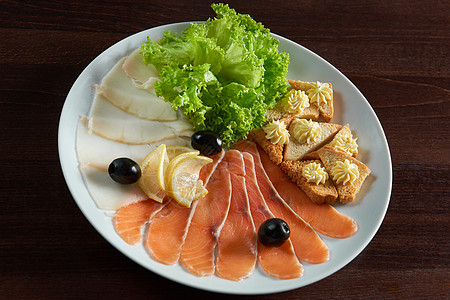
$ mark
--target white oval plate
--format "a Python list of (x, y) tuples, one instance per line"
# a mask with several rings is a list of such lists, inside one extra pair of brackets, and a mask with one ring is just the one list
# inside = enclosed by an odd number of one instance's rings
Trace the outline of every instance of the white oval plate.
[(203, 278), (197, 277), (184, 270), (180, 265), (168, 266), (156, 262), (147, 253), (142, 246), (129, 246), (115, 233), (110, 216), (106, 216), (104, 211), (99, 210), (90, 196), (79, 171), (76, 152), (76, 129), (79, 116), (88, 114), (93, 97), (92, 92), (92, 84), (99, 83), (103, 77), (119, 59), (130, 53), (146, 41), (147, 36), (156, 39), (161, 37), (164, 31), (180, 32), (190, 24), (186, 22), (161, 26), (140, 32), (122, 40), (109, 48), (92, 61), (76, 80), (67, 97), (60, 117), (58, 141), (60, 160), (65, 179), (74, 199), (85, 216), (101, 235), (116, 248), (133, 260), (151, 271), (176, 282), (200, 289), (217, 292), (236, 294), (266, 294), (286, 291), (302, 287), (327, 277), (342, 268), (356, 257), (369, 243), (377, 231), (385, 215), (389, 202), (392, 183), (392, 169), (390, 153), (383, 129), (376, 115), (367, 100), (351, 82), (333, 66), (317, 55), (305, 48), (285, 38), (274, 35), (280, 41), (279, 50), (290, 54), (290, 66), (287, 79), (310, 81), (332, 82), (335, 93), (335, 116), (332, 122), (344, 125), (348, 123), (358, 138), (360, 149), (360, 159), (372, 170), (354, 204), (336, 205), (339, 211), (355, 219), (359, 226), (358, 232), (352, 237), (345, 239), (335, 239), (323, 237), (330, 250), (330, 261), (317, 265), (304, 264), (304, 274), (302, 278), (289, 280), (277, 280), (266, 275), (258, 267), (249, 278), (239, 282), (226, 281), (215, 276)]

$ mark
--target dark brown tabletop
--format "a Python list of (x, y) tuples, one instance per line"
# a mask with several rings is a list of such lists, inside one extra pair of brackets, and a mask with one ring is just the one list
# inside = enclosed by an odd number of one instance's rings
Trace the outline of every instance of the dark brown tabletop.
[[(212, 293), (184, 286), (159, 276), (138, 265), (114, 248), (94, 229), (81, 212), (69, 191), (62, 173), (58, 156), (57, 135), (60, 114), (70, 88), (78, 76), (92, 60), (111, 45), (134, 33), (163, 24), (206, 19), (213, 16), (209, 1), (86, 1), (16, 1), (2, 0), (0, 4), (0, 103), (1, 145), (0, 200), (0, 299), (62, 299), (66, 298), (95, 299), (174, 299), (178, 297), (224, 299), (231, 296)], [(391, 152), (393, 168), (392, 194), (388, 210), (380, 229), (365, 250), (345, 267), (328, 277), (305, 287), (281, 293), (262, 296), (245, 296), (250, 299), (310, 299), (314, 298), (357, 299), (448, 299), (450, 295), (449, 237), (450, 105), (450, 2), (446, 1), (229, 1), (230, 6), (242, 13), (247, 13), (277, 34), (297, 42), (321, 56), (347, 76), (365, 96), (375, 111), (384, 129)]]

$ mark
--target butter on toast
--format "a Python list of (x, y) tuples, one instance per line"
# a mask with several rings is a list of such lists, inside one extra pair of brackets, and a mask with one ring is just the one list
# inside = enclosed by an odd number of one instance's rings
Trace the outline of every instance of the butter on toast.
[(320, 115), (318, 106), (311, 105), (307, 96), (303, 91), (299, 95), (298, 90), (292, 89), (281, 99), (280, 99), (274, 108), (268, 110), (266, 114), (267, 121), (279, 120), (279, 119), (292, 117), (299, 118), (303, 118), (315, 120), (318, 120)]
[[(348, 124), (347, 124), (341, 128), (334, 137), (331, 141), (331, 142), (325, 145), (326, 146), (330, 146), (338, 149), (348, 153), (350, 155), (356, 158), (358, 152), (357, 148), (356, 139), (353, 139), (353, 136)], [(352, 152), (351, 150), (347, 149), (351, 147), (345, 147), (346, 145), (345, 144), (343, 148), (336, 145), (340, 145), (339, 141), (345, 140), (346, 138), (349, 139), (354, 140), (356, 144)], [(316, 150), (307, 154), (303, 157), (303, 159), (308, 160), (320, 159), (318, 154)]]
[[(325, 168), (332, 179), (335, 186), (337, 190), (340, 202), (345, 203), (353, 202), (363, 183), (366, 178), (371, 172), (369, 168), (364, 164), (355, 158), (342, 151), (329, 146), (326, 146), (318, 150), (318, 154)], [(351, 164), (356, 165), (358, 171), (358, 175), (353, 182), (349, 181), (346, 183), (336, 181), (338, 180), (332, 175), (334, 174), (333, 170), (338, 167), (338, 163), (343, 163), (347, 160)]]
[[(269, 157), (272, 162), (278, 165), (283, 161), (283, 154), (285, 145), (273, 144), (270, 140), (266, 138), (266, 134), (263, 128), (259, 128), (251, 132), (251, 136), (262, 149), (267, 153)], [(280, 122), (283, 122), (288, 129), (293, 118), (285, 118), (280, 120)]]
[(303, 159), (306, 154), (316, 150), (323, 146), (327, 142), (333, 138), (336, 133), (340, 130), (342, 126), (338, 124), (327, 123), (321, 122), (316, 122), (321, 130), (320, 134), (316, 140), (311, 143), (302, 143), (297, 140), (294, 133), (296, 124), (301, 121), (298, 119), (293, 119), (289, 126), (289, 131), (290, 135), (289, 142), (285, 147), (284, 156), (284, 160), (299, 160)]
[(291, 180), (297, 184), (305, 193), (309, 197), (311, 201), (317, 204), (324, 204), (322, 203), (334, 204), (338, 196), (337, 191), (330, 177), (323, 183), (317, 184), (313, 182), (308, 182), (308, 180), (303, 176), (302, 171), (304, 167), (313, 162), (320, 164), (321, 168), (323, 165), (320, 160), (310, 160), (308, 161), (283, 161), (280, 166), (281, 168)]
[[(330, 94), (331, 98), (326, 100), (326, 102), (319, 105), (317, 105), (320, 114), (326, 122), (330, 122), (332, 120), (334, 111), (333, 100), (333, 93)], [(293, 80), (289, 80), (289, 83), (293, 89), (300, 90), (307, 92), (317, 84), (318, 83), (310, 82), (304, 82), (299, 80), (295, 81)], [(332, 91), (332, 84), (330, 83), (326, 83), (331, 89)], [(313, 103), (312, 104), (310, 100), (311, 106), (315, 106), (317, 104)]]

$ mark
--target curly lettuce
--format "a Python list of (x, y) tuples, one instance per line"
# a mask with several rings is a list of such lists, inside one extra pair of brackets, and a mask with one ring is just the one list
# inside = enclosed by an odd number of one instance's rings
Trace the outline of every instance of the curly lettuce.
[(241, 138), (246, 138), (249, 132), (256, 128), (260, 128), (265, 121), (267, 109), (272, 108), (281, 96), (287, 92), (288, 84), (286, 77), (289, 63), (289, 55), (278, 51), (278, 40), (272, 37), (269, 30), (248, 15), (238, 14), (226, 4), (213, 4), (212, 8), (216, 14), (215, 18), (209, 19), (204, 23), (193, 23), (179, 35), (166, 31), (158, 43), (149, 38), (141, 47), (141, 53), (146, 64), (153, 64), (160, 72), (161, 80), (154, 85), (157, 95), (172, 103), (173, 110), (181, 109), (189, 118), (195, 130), (210, 130), (220, 135), (226, 145), (231, 146)]

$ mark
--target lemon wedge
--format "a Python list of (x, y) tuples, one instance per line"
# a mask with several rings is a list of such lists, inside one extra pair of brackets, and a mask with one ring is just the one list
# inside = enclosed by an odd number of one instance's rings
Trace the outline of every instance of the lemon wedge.
[(199, 177), (200, 169), (205, 165), (213, 161), (209, 157), (199, 156), (200, 152), (188, 147), (175, 145), (170, 147), (162, 143), (145, 157), (141, 165), (141, 170), (142, 174), (138, 183), (144, 193), (149, 197), (161, 203), (166, 195), (172, 197), (175, 201), (189, 208), (193, 201), (205, 195), (207, 191)]
[(141, 170), (141, 177), (138, 182), (139, 186), (146, 195), (151, 198), (158, 202), (162, 203), (164, 198), (166, 194), (163, 188), (161, 188), (160, 181), (161, 175), (164, 179), (164, 166), (169, 164), (169, 160), (167, 155), (166, 148), (165, 144), (162, 144), (155, 149), (146, 156), (140, 166)]
[(199, 151), (193, 150), (192, 152), (188, 152), (182, 153), (169, 160), (169, 163), (165, 171), (164, 176), (164, 189), (167, 195), (173, 198), (171, 191), (170, 184), (171, 178), (171, 174), (173, 170), (180, 160), (181, 161), (183, 158), (188, 157), (196, 157), (199, 155)]
[(170, 145), (166, 147), (166, 149), (169, 160), (171, 160), (177, 156), (184, 153), (192, 152), (199, 153), (198, 151), (186, 146), (176, 145)]
[(176, 145), (169, 145), (171, 146), (166, 146), (166, 150), (164, 155), (163, 153), (163, 162), (159, 165), (158, 174), (158, 182), (162, 190), (166, 191), (165, 178), (165, 174), (169, 164), (171, 160), (172, 160), (176, 157), (181, 154), (193, 152), (196, 156), (200, 153), (198, 151), (193, 149), (186, 146)]
[(166, 145), (162, 151), (163, 152), (160, 157), (160, 159), (163, 161), (159, 162), (157, 172), (157, 181), (161, 190), (165, 191), (165, 182), (164, 184), (165, 173), (169, 164), (170, 160), (170, 157), (168, 156), (167, 147)]
[(192, 202), (204, 196), (207, 192), (206, 188), (203, 186), (203, 182), (199, 178), (199, 173), (202, 167), (213, 161), (211, 158), (196, 155), (192, 155), (192, 151), (188, 153), (180, 154), (170, 162), (165, 178), (166, 180), (166, 192), (175, 200), (183, 206), (190, 207)]

